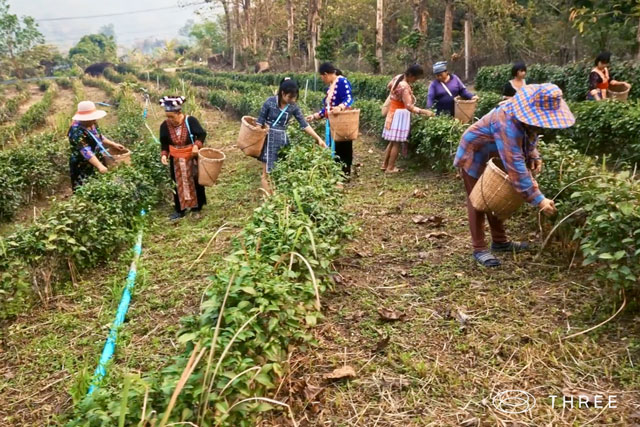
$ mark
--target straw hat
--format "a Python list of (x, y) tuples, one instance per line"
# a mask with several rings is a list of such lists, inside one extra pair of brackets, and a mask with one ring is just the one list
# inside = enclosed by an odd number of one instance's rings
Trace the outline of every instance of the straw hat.
[(546, 83), (544, 84), (533, 84), (524, 86), (518, 93), (505, 104), (505, 108), (511, 113), (520, 121), (526, 124), (543, 128), (560, 129), (571, 127), (575, 122), (575, 118), (563, 98), (562, 90), (554, 84)]
[(91, 101), (81, 101), (78, 105), (76, 114), (74, 115), (72, 119), (78, 121), (88, 121), (97, 120), (106, 116), (107, 112), (103, 110), (97, 110), (95, 104)]

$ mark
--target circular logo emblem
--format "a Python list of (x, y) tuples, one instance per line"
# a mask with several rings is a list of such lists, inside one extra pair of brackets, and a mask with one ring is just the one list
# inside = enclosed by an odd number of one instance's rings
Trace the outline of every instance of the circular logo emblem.
[(492, 400), (493, 405), (497, 410), (507, 414), (519, 414), (524, 413), (532, 409), (536, 405), (536, 400), (534, 396), (526, 391), (518, 390), (506, 390), (495, 395)]

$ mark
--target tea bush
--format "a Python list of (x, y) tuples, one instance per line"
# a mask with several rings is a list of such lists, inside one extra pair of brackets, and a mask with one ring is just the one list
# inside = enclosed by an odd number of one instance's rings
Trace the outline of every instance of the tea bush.
[(0, 186), (3, 190), (3, 196), (0, 200), (0, 221), (6, 221), (11, 219), (22, 204), (29, 202), (36, 196), (44, 193), (55, 185), (59, 180), (60, 174), (66, 170), (66, 151), (67, 145), (61, 135), (54, 132), (48, 132), (26, 138), (20, 146), (0, 151)]
[[(535, 64), (528, 66), (527, 77), (527, 83), (553, 83), (559, 86), (564, 92), (566, 99), (576, 101), (585, 101), (588, 90), (588, 77), (593, 67), (593, 61), (568, 64), (562, 67), (546, 64)], [(502, 93), (503, 87), (511, 78), (511, 64), (481, 67), (476, 76), (475, 85), (478, 90), (491, 91)], [(609, 68), (611, 77), (616, 80), (628, 82), (633, 86), (628, 96), (632, 99), (640, 98), (640, 62), (634, 61), (614, 61)]]
[[(332, 260), (340, 253), (342, 240), (350, 235), (351, 229), (347, 224), (348, 218), (342, 208), (342, 198), (336, 188), (340, 174), (339, 167), (330, 157), (328, 152), (317, 147), (297, 130), (290, 136), (297, 142), (291, 146), (286, 157), (278, 163), (272, 175), (276, 193), (255, 210), (240, 235), (233, 240), (231, 252), (218, 266), (206, 293), (199, 314), (183, 319), (178, 341), (185, 345), (184, 353), (160, 373), (151, 373), (143, 379), (136, 378), (128, 394), (127, 421), (136, 424), (141, 418), (145, 387), (149, 387), (146, 416), (147, 420), (158, 419), (163, 416), (172, 393), (195, 348), (215, 349), (214, 364), (220, 364), (219, 369), (208, 369), (205, 356), (190, 376), (168, 420), (175, 422), (197, 422), (201, 425), (251, 426), (262, 411), (272, 409), (271, 405), (256, 401), (235, 405), (243, 399), (271, 395), (286, 374), (284, 365), (291, 347), (313, 342), (308, 328), (314, 326), (320, 316), (316, 297), (327, 289)], [(77, 406), (71, 426), (114, 424), (121, 410), (118, 387), (107, 386), (100, 389)], [(304, 258), (313, 270), (312, 274), (300, 256)], [(221, 327), (216, 335), (216, 324), (220, 319)], [(228, 352), (223, 357), (223, 350), (228, 346)]]
[(540, 150), (545, 162), (545, 171), (539, 178), (539, 183), (549, 197), (557, 196), (555, 200), (559, 209), (558, 221), (571, 213), (575, 213), (566, 223), (565, 230), (570, 229), (569, 238), (578, 242), (584, 258), (583, 265), (596, 264), (598, 277), (615, 287), (632, 287), (637, 284), (640, 276), (640, 189), (640, 182), (632, 177), (629, 171), (613, 172), (607, 169), (605, 165), (597, 165), (591, 158), (570, 147), (577, 145), (560, 137), (557, 144), (541, 144)]
[(30, 90), (22, 90), (15, 96), (5, 102), (0, 109), (0, 124), (4, 123), (11, 119), (15, 116), (18, 111), (21, 104), (29, 100), (31, 96)]
[(41, 100), (30, 107), (18, 120), (15, 124), (0, 128), (0, 141), (3, 146), (11, 141), (15, 141), (26, 134), (30, 133), (45, 123), (49, 112), (53, 104), (53, 100), (57, 93), (57, 86), (53, 84), (48, 87), (45, 94)]
[[(24, 312), (34, 297), (31, 283), (45, 283), (54, 284), (65, 278), (69, 264), (84, 268), (95, 265), (118, 251), (124, 243), (128, 243), (137, 224), (140, 210), (147, 209), (160, 199), (164, 186), (168, 181), (168, 175), (159, 163), (160, 147), (151, 140), (136, 143), (132, 156), (132, 166), (123, 165), (105, 174), (97, 174), (86, 183), (67, 201), (56, 202), (31, 225), (18, 228), (13, 234), (0, 241), (0, 292), (4, 295), (0, 302), (0, 318), (7, 318), (19, 312)], [(118, 110), (119, 119), (135, 121), (133, 115), (141, 116), (141, 108)], [(128, 105), (132, 96), (124, 93), (120, 97), (122, 106)]]

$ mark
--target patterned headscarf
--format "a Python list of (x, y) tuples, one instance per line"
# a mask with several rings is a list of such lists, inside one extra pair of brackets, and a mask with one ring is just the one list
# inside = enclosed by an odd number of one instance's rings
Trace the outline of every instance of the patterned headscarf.
[(159, 104), (164, 108), (166, 112), (176, 112), (181, 111), (182, 105), (187, 99), (183, 96), (173, 97), (165, 96), (160, 99)]
[(433, 72), (434, 74), (438, 74), (442, 72), (447, 71), (447, 62), (445, 61), (440, 61), (433, 64)]

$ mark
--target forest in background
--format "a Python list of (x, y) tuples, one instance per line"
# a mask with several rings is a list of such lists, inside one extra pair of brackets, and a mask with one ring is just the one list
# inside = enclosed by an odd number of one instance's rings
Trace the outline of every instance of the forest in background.
[(348, 2), (333, 0), (209, 0), (199, 11), (199, 20), (181, 23), (183, 39), (167, 40), (161, 43), (148, 41), (118, 57), (117, 34), (107, 25), (84, 37), (67, 53), (61, 53), (53, 46), (47, 45), (34, 18), (12, 15), (6, 0), (0, 2), (0, 54), (3, 78), (51, 75), (57, 70), (78, 67), (83, 68), (92, 63), (123, 61), (146, 67), (174, 66), (207, 61), (213, 69), (253, 70), (257, 62), (268, 61), (272, 70), (312, 70), (321, 61), (333, 61), (346, 70), (391, 74), (416, 61), (429, 67), (435, 61), (448, 60), (451, 69), (462, 75), (465, 68), (465, 36), (468, 37), (468, 67), (472, 77), (481, 66), (524, 60), (530, 63), (564, 64), (593, 58), (601, 50), (610, 50), (618, 59), (638, 59), (640, 55), (640, 1), (496, 0), (353, 0)]

